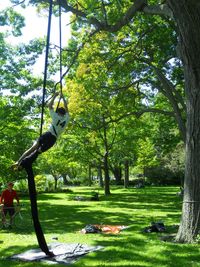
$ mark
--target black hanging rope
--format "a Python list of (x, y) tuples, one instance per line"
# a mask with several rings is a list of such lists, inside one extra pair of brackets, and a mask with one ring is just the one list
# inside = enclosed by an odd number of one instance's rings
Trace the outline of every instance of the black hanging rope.
[(49, 249), (45, 239), (41, 225), (39, 220), (37, 204), (37, 196), (35, 183), (33, 170), (32, 167), (32, 163), (25, 165), (25, 169), (27, 173), (28, 177), (28, 183), (29, 193), (31, 201), (31, 210), (34, 227), (35, 231), (39, 246), (44, 253), (49, 256), (54, 256), (53, 254)]
[[(57, 108), (59, 107), (62, 96), (63, 87), (63, 83), (62, 81), (64, 77), (68, 72), (73, 64), (75, 60), (73, 62), (66, 72), (63, 75), (62, 60), (63, 62), (62, 53), (62, 20), (62, 13), (61, 4), (61, 0), (58, 0), (59, 8), (59, 68), (60, 74), (59, 72), (60, 79), (55, 85), (53, 90), (54, 94), (57, 89), (57, 86), (61, 85), (60, 86), (60, 91), (61, 95), (58, 102), (57, 107)], [(53, 96), (50, 96), (46, 101), (46, 103), (50, 101), (51, 100)], [(42, 106), (43, 106), (46, 104), (44, 103)], [(43, 124), (43, 120), (42, 118), (42, 122)]]
[(47, 31), (46, 48), (45, 59), (44, 74), (43, 87), (42, 104), (41, 118), (40, 133), (40, 137), (42, 134), (43, 125), (44, 117), (44, 111), (45, 101), (46, 89), (47, 79), (48, 61), (49, 52), (50, 40), (51, 22), (52, 14), (52, 10), (53, 0), (50, 0), (49, 10), (48, 25)]
[(63, 85), (62, 80), (62, 19), (61, 15), (62, 17), (61, 4), (61, 0), (59, 0), (59, 41), (60, 59), (59, 63), (60, 61), (60, 67), (59, 65), (60, 69), (60, 94), (61, 92), (60, 96), (57, 106), (58, 109), (61, 100), (62, 94)]
[(60, 90), (62, 94), (63, 83), (62, 85), (62, 19), (61, 15), (62, 17), (61, 4), (61, 0), (59, 0), (59, 38), (60, 54)]
[[(38, 242), (40, 249), (47, 255), (51, 257), (55, 255), (49, 250), (49, 249), (44, 236), (41, 225), (40, 224), (38, 213), (37, 200), (37, 196), (35, 184), (34, 175), (32, 167), (33, 162), (35, 161), (38, 156), (39, 152), (35, 151), (28, 157), (23, 160), (21, 164), (23, 164), (22, 167), (26, 170), (28, 177), (28, 184), (31, 207), (32, 218), (34, 223), (34, 227)], [(53, 0), (49, 0), (49, 15), (48, 24), (47, 37), (46, 50), (45, 65), (44, 74), (43, 89), (42, 110), (41, 114), (41, 118), (40, 137), (42, 133), (44, 106), (45, 101), (46, 85), (47, 76), (48, 60), (49, 44), (50, 38), (51, 18), (52, 14), (52, 6)]]

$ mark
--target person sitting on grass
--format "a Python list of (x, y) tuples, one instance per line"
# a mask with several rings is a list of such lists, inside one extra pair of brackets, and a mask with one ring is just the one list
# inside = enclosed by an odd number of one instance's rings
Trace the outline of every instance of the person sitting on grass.
[(13, 203), (15, 198), (19, 206), (19, 198), (17, 192), (13, 189), (13, 185), (15, 185), (11, 182), (9, 182), (7, 186), (7, 189), (4, 190), (1, 195), (0, 200), (1, 207), (2, 221), (3, 228), (6, 228), (6, 217), (7, 213), (8, 213), (10, 217), (9, 228), (12, 228), (13, 219), (15, 212), (14, 203)]
[(63, 101), (64, 105), (64, 107), (59, 107), (54, 111), (53, 107), (55, 99), (59, 94), (57, 91), (52, 98), (48, 105), (52, 122), (48, 131), (44, 133), (34, 142), (33, 146), (23, 153), (22, 155), (17, 162), (16, 162), (10, 167), (14, 170), (19, 170), (23, 168), (27, 163), (31, 163), (37, 158), (38, 154), (42, 153), (46, 151), (52, 147), (56, 142), (58, 138), (65, 129), (69, 121), (69, 114), (67, 102), (62, 93), (60, 96)]

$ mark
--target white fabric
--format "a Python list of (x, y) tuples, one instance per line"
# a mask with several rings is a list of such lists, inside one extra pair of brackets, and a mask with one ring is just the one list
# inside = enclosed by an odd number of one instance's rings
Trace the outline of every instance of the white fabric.
[[(19, 254), (16, 254), (10, 257), (13, 259), (30, 262), (39, 261), (44, 263), (53, 264), (64, 264), (68, 265), (74, 263), (80, 258), (85, 255), (91, 252), (97, 251), (102, 249), (105, 247), (99, 246), (90, 246), (86, 244), (74, 243), (67, 243), (69, 244), (62, 243), (56, 242), (58, 243), (52, 243), (48, 245), (49, 250), (53, 252), (55, 256), (51, 258), (45, 255), (46, 254), (39, 249), (32, 249)], [(38, 266), (36, 262), (34, 266)]]
[(52, 120), (52, 124), (51, 124), (49, 129), (48, 131), (52, 134), (57, 137), (64, 131), (69, 121), (69, 113), (66, 113), (66, 114), (62, 116), (57, 113), (52, 109), (50, 109), (50, 115)]

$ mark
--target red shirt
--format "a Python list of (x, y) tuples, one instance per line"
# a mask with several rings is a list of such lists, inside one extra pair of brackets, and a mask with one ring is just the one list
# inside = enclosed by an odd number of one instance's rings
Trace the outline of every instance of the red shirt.
[(19, 204), (19, 199), (16, 191), (15, 190), (11, 190), (11, 191), (7, 189), (3, 191), (0, 198), (0, 203), (1, 203), (7, 206), (13, 206), (13, 200), (16, 199)]

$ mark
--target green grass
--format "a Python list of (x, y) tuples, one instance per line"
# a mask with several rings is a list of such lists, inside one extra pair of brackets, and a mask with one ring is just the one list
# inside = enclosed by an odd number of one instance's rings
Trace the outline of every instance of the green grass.
[[(181, 208), (181, 199), (175, 195), (179, 188), (171, 187), (155, 187), (140, 189), (125, 189), (117, 187), (111, 188), (112, 196), (105, 197), (100, 190), (100, 202), (82, 201), (74, 201), (73, 196), (84, 196), (88, 197), (95, 188), (89, 188), (77, 187), (72, 189), (73, 193), (68, 193), (46, 194), (38, 195), (38, 203), (40, 219), (47, 243), (54, 243), (53, 237), (57, 237), (59, 242), (70, 243), (79, 243), (91, 245), (102, 245), (104, 249), (96, 252), (90, 253), (82, 258), (73, 265), (75, 267), (90, 267), (94, 266), (99, 267), (128, 267), (132, 266), (141, 267), (151, 267), (149, 266), (164, 267), (168, 266), (175, 267), (195, 267), (200, 266), (199, 244), (178, 244), (171, 242), (164, 242), (160, 240), (161, 236), (175, 233), (180, 220)], [(20, 253), (30, 249), (39, 247), (32, 227), (30, 224), (26, 227), (20, 227), (9, 230), (0, 230), (0, 267), (30, 267), (34, 266), (41, 267), (50, 265), (44, 263), (35, 263), (16, 261), (12, 261), (8, 258), (12, 255)], [(78, 232), (87, 224), (101, 224), (126, 225), (130, 227), (117, 235), (89, 234), (82, 234)], [(167, 227), (167, 233), (142, 233), (143, 228), (149, 225), (153, 221), (159, 221), (163, 221)], [(29, 199), (23, 199), (23, 203), (29, 203)], [(67, 266), (61, 264), (58, 266)]]

